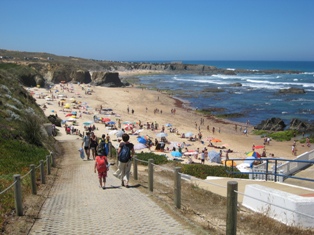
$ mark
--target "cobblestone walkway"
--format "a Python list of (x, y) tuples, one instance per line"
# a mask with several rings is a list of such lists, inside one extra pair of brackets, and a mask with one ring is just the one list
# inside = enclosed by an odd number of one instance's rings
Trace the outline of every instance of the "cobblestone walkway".
[[(188, 225), (181, 224), (162, 209), (146, 195), (142, 193), (136, 188), (129, 188), (121, 187), (121, 181), (112, 175), (114, 170), (110, 169), (105, 190), (99, 188), (97, 174), (93, 173), (94, 162), (81, 160), (77, 151), (76, 153), (65, 156), (61, 166), (58, 177), (50, 193), (49, 197), (44, 204), (39, 216), (29, 234), (38, 234), (42, 235), (47, 234), (60, 234), (64, 235), (71, 234), (193, 234), (189, 229)], [(73, 149), (78, 149), (74, 141), (73, 143), (63, 143), (73, 145)]]

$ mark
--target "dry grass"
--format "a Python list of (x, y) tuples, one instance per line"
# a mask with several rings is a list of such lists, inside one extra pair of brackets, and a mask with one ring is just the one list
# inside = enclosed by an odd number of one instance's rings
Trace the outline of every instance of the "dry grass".
[[(181, 199), (182, 205), (180, 210), (175, 210), (173, 189), (174, 187), (174, 177), (172, 171), (169, 169), (173, 169), (173, 165), (163, 166), (164, 167), (168, 167), (169, 171), (155, 167), (154, 176), (154, 190), (152, 194), (153, 198), (158, 201), (169, 206), (177, 215), (182, 216), (188, 220), (197, 227), (201, 227), (205, 233), (216, 234), (226, 234), (226, 224), (227, 202), (226, 198), (201, 188), (184, 180), (181, 183)], [(288, 226), (266, 216), (258, 213), (253, 212), (241, 206), (238, 207), (237, 230), (237, 234), (271, 234), (282, 235), (286, 234), (293, 235), (310, 235), (314, 234), (314, 230), (300, 228), (296, 227)], [(142, 184), (141, 185), (142, 190), (146, 193), (148, 193), (147, 170), (146, 166), (139, 169), (139, 180), (132, 183)], [(199, 228), (195, 234), (201, 234)]]

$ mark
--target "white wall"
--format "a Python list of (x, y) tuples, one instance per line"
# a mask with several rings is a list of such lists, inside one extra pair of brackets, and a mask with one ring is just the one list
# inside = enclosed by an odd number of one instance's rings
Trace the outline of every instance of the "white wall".
[[(274, 189), (259, 185), (253, 184), (246, 186), (242, 205), (254, 211), (262, 213), (266, 215), (287, 225), (314, 228), (314, 197), (304, 197)], [(312, 216), (310, 217), (291, 212), (295, 211), (307, 215)], [(293, 211), (289, 211), (283, 208), (286, 208)], [(282, 208), (276, 207), (278, 206), (282, 207)], [(269, 203), (274, 205), (267, 204)]]

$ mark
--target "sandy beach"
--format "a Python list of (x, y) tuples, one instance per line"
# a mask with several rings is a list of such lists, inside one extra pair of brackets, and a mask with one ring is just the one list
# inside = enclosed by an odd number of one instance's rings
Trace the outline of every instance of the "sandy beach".
[[(46, 103), (45, 115), (57, 115), (63, 120), (67, 120), (66, 115), (73, 111), (82, 112), (82, 116), (77, 118), (75, 128), (85, 132), (83, 122), (92, 121), (95, 115), (99, 118), (108, 118), (112, 121), (117, 122), (119, 118), (122, 123), (127, 121), (144, 124), (148, 123), (158, 123), (158, 130), (148, 130), (145, 124), (143, 129), (140, 133), (141, 136), (149, 136), (153, 142), (161, 139), (155, 136), (161, 132), (162, 125), (169, 123), (175, 128), (180, 135), (176, 133), (170, 133), (169, 128), (165, 126), (166, 139), (174, 145), (166, 145), (165, 149), (170, 148), (170, 151), (163, 152), (155, 151), (154, 145), (150, 150), (146, 148), (138, 151), (148, 152), (151, 151), (157, 154), (165, 154), (171, 159), (171, 154), (172, 146), (185, 142), (189, 151), (196, 150), (198, 147), (200, 151), (206, 147), (209, 151), (214, 150), (219, 152), (219, 149), (208, 146), (209, 142), (208, 139), (214, 138), (222, 141), (213, 144), (220, 147), (225, 146), (222, 157), (225, 158), (227, 148), (233, 150), (229, 154), (229, 158), (239, 158), (244, 159), (247, 157), (245, 153), (252, 151), (252, 145), (263, 145), (263, 138), (251, 134), (253, 127), (248, 125), (248, 135), (242, 134), (246, 124), (237, 124), (237, 131), (235, 128), (235, 124), (224, 120), (203, 116), (191, 109), (187, 108), (179, 101), (174, 99), (167, 94), (161, 92), (134, 87), (118, 88), (108, 88), (104, 87), (73, 84), (64, 84), (65, 89), (63, 91), (60, 84), (54, 86), (51, 93), (45, 89), (41, 88), (31, 88), (38, 104), (42, 107)], [(291, 148), (293, 140), (285, 142), (279, 142), (271, 140), (269, 145), (266, 145), (267, 158), (271, 153), (277, 158), (292, 159), (296, 157), (291, 154)], [(111, 131), (102, 123), (93, 123), (96, 127), (95, 133), (98, 138), (103, 134), (107, 134)], [(64, 128), (60, 128), (58, 139), (76, 139), (81, 142), (81, 137), (75, 135), (67, 135)], [(182, 133), (192, 132), (194, 137), (198, 135), (199, 129), (202, 134), (202, 140), (190, 141), (186, 138), (181, 138)], [(67, 96), (65, 103), (71, 104), (71, 109), (65, 109), (57, 103), (61, 100), (56, 96), (60, 94), (63, 94)], [(113, 115), (99, 114), (100, 106), (112, 109)], [(311, 149), (298, 143), (297, 145), (298, 155)], [(75, 103), (72, 103), (73, 99), (80, 105), (88, 106), (87, 109), (76, 109), (72, 108)], [(40, 97), (53, 94), (56, 98), (48, 101)], [(118, 145), (117, 137), (111, 133), (111, 139), (114, 146)], [(138, 135), (130, 135), (132, 143), (138, 144), (137, 139)], [(130, 72), (126, 73), (122, 73), (119, 75), (128, 76), (132, 75)], [(193, 157), (193, 161), (200, 162), (200, 160)], [(135, 125), (135, 131), (139, 130), (139, 126)], [(261, 154), (263, 149), (255, 150)], [(174, 108), (176, 110), (175, 114), (171, 112)], [(211, 164), (206, 159), (205, 164)], [(89, 88), (90, 94), (85, 93)], [(188, 157), (182, 157), (186, 161)], [(122, 129), (126, 124), (122, 124)], [(214, 126), (215, 133), (212, 132)], [(203, 118), (203, 124), (200, 123)], [(132, 131), (126, 131), (128, 134)]]

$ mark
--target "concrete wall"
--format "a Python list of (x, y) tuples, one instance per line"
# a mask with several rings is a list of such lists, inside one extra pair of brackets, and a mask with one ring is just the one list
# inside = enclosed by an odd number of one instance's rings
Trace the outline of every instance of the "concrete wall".
[[(314, 197), (304, 197), (292, 194), (278, 190), (259, 185), (253, 184), (246, 186), (242, 205), (256, 212), (262, 213), (268, 216), (285, 224), (293, 226), (298, 226), (308, 228), (314, 228), (313, 217), (314, 219)], [(298, 214), (293, 211), (298, 212), (304, 214), (302, 215)], [(270, 205), (269, 203), (274, 204)]]

